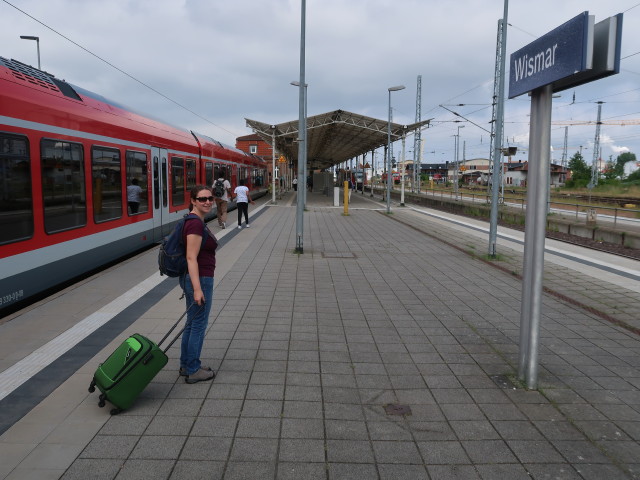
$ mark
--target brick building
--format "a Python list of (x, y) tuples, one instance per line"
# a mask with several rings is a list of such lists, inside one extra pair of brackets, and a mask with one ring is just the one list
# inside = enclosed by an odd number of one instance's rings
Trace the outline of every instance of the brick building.
[(269, 163), (272, 161), (272, 148), (270, 144), (264, 141), (256, 134), (252, 134), (236, 138), (236, 148), (248, 153), (255, 155), (261, 158), (265, 161)]

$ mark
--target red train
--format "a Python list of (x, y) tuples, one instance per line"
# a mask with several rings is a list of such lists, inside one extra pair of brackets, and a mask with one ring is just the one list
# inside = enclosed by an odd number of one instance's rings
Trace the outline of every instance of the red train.
[[(134, 112), (118, 104), (20, 62), (0, 57), (0, 317), (17, 304), (56, 286), (160, 241), (188, 208), (190, 188), (197, 184), (211, 185), (223, 170), (234, 187), (242, 178), (256, 196), (267, 191), (266, 164), (259, 158), (189, 130), (184, 130)], [(142, 188), (139, 206), (127, 202), (127, 187), (136, 184)]]

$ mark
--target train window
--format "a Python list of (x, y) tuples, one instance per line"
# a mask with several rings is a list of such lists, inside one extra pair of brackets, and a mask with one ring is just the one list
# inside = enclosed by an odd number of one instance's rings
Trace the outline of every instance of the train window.
[(43, 139), (41, 143), (42, 195), (44, 207), (44, 225), (46, 233), (53, 233), (80, 227), (86, 225), (86, 203), (84, 169), (84, 158), (82, 145), (65, 141), (47, 139)]
[(33, 236), (33, 206), (31, 184), (31, 168), (29, 152), (29, 143), (26, 137), (4, 133), (0, 133), (0, 184), (2, 188), (0, 192), (0, 244), (24, 240)]
[(159, 174), (158, 157), (154, 155), (153, 159), (154, 181), (154, 209), (159, 209), (159, 199), (160, 183)]
[(93, 146), (92, 151), (93, 206), (94, 220), (97, 223), (117, 219), (122, 217), (122, 188), (121, 165), (121, 155), (119, 150), (105, 147), (97, 147)]
[(177, 206), (182, 205), (185, 201), (185, 161), (183, 158), (173, 157), (171, 161), (171, 183), (172, 205)]
[(187, 191), (189, 191), (196, 186), (196, 163), (194, 159), (187, 159), (186, 162), (187, 184)]
[(130, 151), (126, 151), (126, 169), (127, 191), (127, 199), (129, 215), (134, 215), (140, 213), (146, 213), (148, 210), (148, 194), (147, 156), (144, 152)]
[(162, 175), (162, 191), (163, 207), (167, 207), (168, 203), (167, 192), (168, 191), (167, 182), (168, 181), (166, 171), (167, 173), (167, 158), (163, 154), (162, 159), (161, 169)]
[(245, 185), (249, 186), (248, 177), (248, 168), (246, 167), (239, 167), (238, 170), (238, 176), (239, 174), (238, 182), (241, 180), (245, 180)]
[(217, 179), (222, 177), (232, 183), (231, 170), (231, 166), (226, 164), (215, 164), (214, 169), (214, 175), (213, 180), (210, 185), (213, 185), (213, 181), (217, 180)]
[(208, 162), (206, 163), (205, 164), (205, 184), (210, 186), (213, 185), (214, 178), (213, 173), (213, 164), (209, 162)]

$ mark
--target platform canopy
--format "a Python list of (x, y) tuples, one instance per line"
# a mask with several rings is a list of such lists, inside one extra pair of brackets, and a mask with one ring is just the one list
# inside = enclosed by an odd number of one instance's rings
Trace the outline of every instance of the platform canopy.
[[(328, 113), (307, 117), (307, 161), (310, 169), (325, 169), (369, 152), (388, 144), (388, 121), (365, 116), (341, 110), (337, 110)], [(299, 119), (275, 125), (249, 119), (245, 119), (248, 126), (267, 143), (272, 144), (275, 136), (276, 153), (283, 155), (290, 161), (297, 163), (298, 155), (298, 135)], [(391, 123), (391, 141), (399, 140), (403, 134), (408, 134), (429, 124), (429, 119), (408, 125)]]

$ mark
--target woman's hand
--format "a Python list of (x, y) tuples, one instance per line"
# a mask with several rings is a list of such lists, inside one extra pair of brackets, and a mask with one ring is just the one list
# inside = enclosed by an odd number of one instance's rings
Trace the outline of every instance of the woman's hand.
[(194, 302), (199, 306), (200, 306), (204, 305), (205, 301), (205, 297), (203, 291), (200, 289), (196, 289), (198, 290), (194, 290)]

